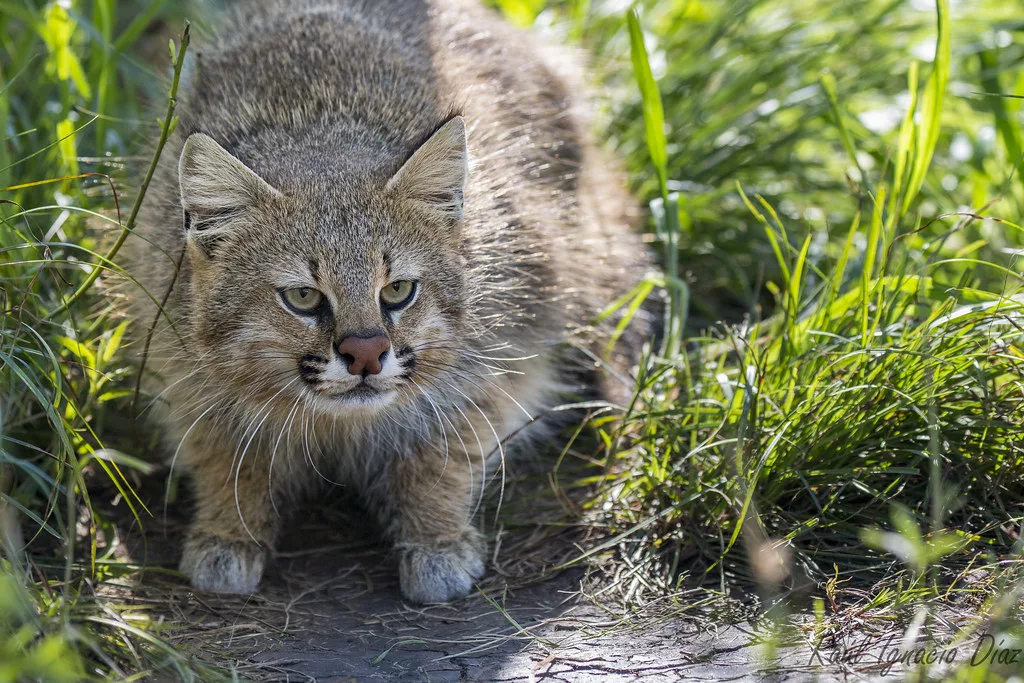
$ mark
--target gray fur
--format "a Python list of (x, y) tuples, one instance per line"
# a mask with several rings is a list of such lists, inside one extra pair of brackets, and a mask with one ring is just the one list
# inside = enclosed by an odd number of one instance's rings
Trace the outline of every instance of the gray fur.
[[(569, 344), (602, 353), (609, 329), (590, 325), (602, 308), (644, 276), (645, 250), (630, 229), (632, 206), (618, 175), (591, 143), (572, 77), (557, 73), (534, 40), (473, 3), (454, 0), (271, 0), (238, 3), (216, 34), (197, 42), (186, 89), (179, 97), (180, 122), (166, 149), (130, 250), (130, 270), (150, 294), (133, 297), (139, 335), (159, 317), (149, 364), (165, 407), (163, 419), (176, 463), (191, 471), (199, 504), (181, 568), (198, 588), (230, 592), (254, 591), (281, 527), (280, 510), (324, 481), (341, 482), (358, 492), (397, 546), (402, 593), (412, 601), (433, 602), (458, 598), (483, 574), (483, 545), (471, 523), (483, 486), (495, 473), (507, 436), (578, 389), (577, 377), (595, 368)], [(362, 380), (373, 394), (358, 400), (334, 353), (340, 338), (385, 330), (402, 376), (383, 373)], [(330, 311), (314, 321), (282, 307), (276, 290), (301, 286), (322, 291)], [(392, 279), (418, 280), (415, 302), (398, 314), (383, 313), (376, 293)], [(626, 368), (630, 353), (617, 351), (612, 363)], [(165, 316), (154, 305), (171, 288)]]

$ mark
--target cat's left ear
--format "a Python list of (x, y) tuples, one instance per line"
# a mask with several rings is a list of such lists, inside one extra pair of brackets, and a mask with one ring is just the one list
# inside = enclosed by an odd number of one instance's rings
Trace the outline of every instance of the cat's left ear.
[(211, 241), (230, 229), (230, 218), (262, 201), (282, 197), (282, 193), (269, 184), (212, 138), (202, 133), (194, 133), (187, 138), (180, 156), (178, 169), (181, 204), (186, 216), (187, 238)]
[(426, 142), (421, 145), (388, 182), (387, 188), (415, 201), (442, 220), (454, 224), (462, 219), (464, 211), (464, 193), (468, 175), (467, 139), (464, 119), (460, 116), (455, 116), (439, 128)]

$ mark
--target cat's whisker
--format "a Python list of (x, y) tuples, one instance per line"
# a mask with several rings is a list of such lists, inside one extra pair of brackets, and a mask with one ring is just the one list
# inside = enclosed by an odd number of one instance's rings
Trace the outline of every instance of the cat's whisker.
[(167, 504), (169, 500), (171, 484), (173, 480), (174, 469), (179, 455), (185, 442), (189, 435), (198, 423), (212, 410), (217, 407), (217, 403), (213, 403), (194, 421), (184, 433), (180, 440), (171, 460), (168, 473), (164, 499), (164, 519), (166, 523)]
[[(448, 385), (452, 390), (461, 395), (476, 409), (487, 424), (493, 435), (495, 440), (500, 462), (501, 482), (499, 492), (499, 498), (496, 511), (496, 519), (499, 514), (503, 503), (503, 499), (506, 482), (506, 472), (505, 453), (502, 440), (498, 435), (497, 431), (485, 413), (475, 401), (454, 385), (441, 378), (437, 378), (441, 381)], [(489, 457), (485, 454), (482, 454), (482, 458)]]
[[(481, 376), (477, 375), (472, 375), (492, 386), (506, 396), (528, 419), (532, 420), (534, 416), (516, 399), (503, 388), (496, 383)], [(474, 385), (478, 389), (483, 391), (477, 383), (468, 377), (468, 373), (456, 368), (443, 368), (447, 371)], [(423, 365), (430, 365), (428, 362)]]
[(193, 369), (177, 380), (171, 383), (165, 387), (149, 401), (142, 411), (139, 412), (136, 417), (141, 417), (157, 403), (159, 399), (174, 387), (181, 383), (193, 377), (208, 366), (203, 365), (203, 361), (212, 352), (206, 352), (197, 359), (193, 359), (194, 361)]
[(442, 479), (447, 467), (449, 459), (449, 445), (446, 430), (441, 419), (441, 412), (437, 405), (429, 395), (410, 377), (410, 381), (419, 388), (421, 393), (428, 402), (434, 411), (444, 442), (445, 449), (444, 454), (444, 464), (437, 480), (430, 488), (431, 492)]
[(481, 483), (479, 489), (477, 500), (471, 516), (475, 518), (483, 502), (485, 490), (487, 482), (487, 461), (482, 444), (477, 431), (472, 422), (458, 404), (453, 404), (456, 409), (466, 422), (473, 434), (477, 443), (481, 465)]
[(320, 473), (314, 461), (312, 450), (310, 446), (310, 434), (312, 423), (312, 418), (307, 419), (307, 413), (315, 417), (316, 412), (316, 408), (307, 403), (303, 408), (301, 420), (302, 442), (301, 444), (305, 461), (316, 474), (325, 481), (329, 481)]
[(303, 408), (301, 420), (302, 441), (303, 455), (308, 464), (312, 467), (312, 458), (311, 451), (309, 447), (309, 436), (307, 420), (307, 411), (311, 406), (307, 403)]
[(460, 354), (474, 358), (499, 362), (508, 362), (532, 360), (538, 357), (538, 354), (534, 354), (521, 356), (509, 356), (505, 357), (493, 356), (488, 356), (469, 346), (455, 345), (449, 342), (428, 342), (410, 347), (413, 351), (436, 350), (442, 350), (456, 352)]
[[(479, 457), (481, 458), (481, 482), (476, 503), (470, 518), (474, 518), (482, 505), (487, 481), (487, 468), (486, 455), (478, 433), (473, 423), (462, 409), (457, 402), (451, 402), (452, 407), (456, 409), (468, 426), (473, 434), (477, 444)], [(453, 429), (459, 437), (459, 439), (468, 458), (469, 454), (457, 428), (452, 424)], [(436, 386), (436, 382), (426, 379), (429, 386)], [(472, 482), (472, 464), (469, 460), (470, 474), (470, 479)]]
[(169, 391), (175, 386), (184, 381), (196, 376), (199, 372), (201, 368), (195, 368), (181, 378), (166, 387), (152, 398), (142, 410), (135, 416), (138, 418), (142, 417), (148, 411)]
[(524, 371), (507, 368), (503, 368), (485, 363), (471, 358), (466, 358), (470, 362), (485, 368), (492, 370), (491, 376), (500, 376), (515, 375), (524, 376), (527, 374)]
[[(257, 545), (262, 547), (262, 544), (254, 535), (249, 528), (244, 518), (239, 497), (239, 477), (246, 454), (252, 442), (256, 437), (260, 429), (270, 415), (272, 410), (268, 405), (296, 381), (300, 378), (296, 377), (290, 382), (286, 384), (263, 405), (266, 409), (266, 413), (252, 431), (252, 433), (245, 445), (238, 460), (237, 466), (234, 477), (234, 496), (237, 514), (243, 528), (250, 537)], [(234, 457), (232, 463), (234, 466)]]
[(268, 471), (268, 491), (270, 502), (276, 516), (280, 518), (281, 516), (274, 497), (273, 478), (274, 465), (280, 443), (286, 432), (289, 432), (291, 423), (297, 411), (299, 404), (303, 397), (301, 393), (299, 393), (294, 403), (282, 425), (281, 429), (271, 453)]
[[(318, 468), (310, 454), (309, 463), (312, 467), (314, 471), (321, 479), (330, 484), (336, 486), (343, 486), (343, 484), (326, 477)], [(314, 434), (316, 434), (315, 421), (318, 415), (317, 411), (312, 411), (312, 416), (310, 421), (310, 425)], [(322, 450), (320, 449), (319, 442), (315, 440), (318, 449), (322, 456)], [(307, 439), (307, 450), (308, 448), (308, 437)]]
[[(426, 391), (422, 387), (417, 384), (417, 387), (427, 400), (431, 402), (435, 406), (435, 410), (444, 421), (451, 427), (465, 454), (468, 456), (468, 450), (461, 436), (460, 432), (444, 410), (441, 410), (440, 404), (433, 401)], [(472, 479), (472, 464), (470, 461), (470, 476)], [(456, 404), (452, 403), (451, 406), (458, 408)]]

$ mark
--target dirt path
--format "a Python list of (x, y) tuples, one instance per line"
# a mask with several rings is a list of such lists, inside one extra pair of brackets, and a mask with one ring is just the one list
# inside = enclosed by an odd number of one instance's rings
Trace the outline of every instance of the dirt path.
[[(204, 598), (212, 631), (229, 627), (236, 639), (252, 619), (271, 627), (255, 637), (243, 658), (245, 667), (261, 666), (260, 678), (293, 681), (594, 681), (763, 680), (763, 675), (779, 665), (761, 667), (761, 651), (748, 624), (706, 627), (699, 621), (676, 617), (631, 619), (596, 606), (580, 597), (580, 572), (566, 572), (543, 583), (485, 597), (479, 594), (454, 604), (420, 609), (401, 603), (395, 582), (362, 562), (380, 559), (375, 551), (357, 557), (286, 561), (257, 600), (239, 608), (228, 601), (217, 605)], [(802, 680), (816, 667), (806, 668), (807, 658), (795, 651), (787, 653), (789, 672), (773, 676), (775, 681)]]
[[(840, 680), (844, 673), (839, 666), (825, 665), (807, 646), (782, 648), (770, 662), (753, 628), (734, 613), (727, 616), (705, 593), (695, 592), (695, 600), (710, 603), (700, 610), (688, 598), (634, 615), (607, 606), (610, 597), (588, 582), (582, 568), (549, 573), (538, 581), (538, 562), (549, 567), (579, 554), (570, 537), (519, 529), (505, 533), (480, 592), (454, 604), (418, 608), (400, 599), (394, 563), (360, 515), (348, 509), (322, 508), (298, 515), (302, 522), (289, 532), (257, 595), (241, 599), (194, 592), (179, 575), (149, 568), (140, 589), (131, 594), (170, 625), (176, 645), (237, 669), (242, 677), (263, 681), (619, 681)], [(120, 528), (123, 547), (132, 560), (151, 567), (175, 568), (184, 524), (183, 514), (148, 521), (145, 535), (129, 522)]]
[(453, 604), (419, 608), (402, 602), (388, 555), (370, 540), (327, 547), (285, 549), (257, 596), (244, 600), (195, 593), (180, 580), (155, 582), (155, 589), (168, 591), (159, 601), (168, 605), (175, 619), (196, 625), (179, 642), (237, 667), (242, 675), (258, 680), (339, 682), (344, 681), (649, 681), (810, 680), (838, 680), (842, 671), (833, 666), (808, 666), (815, 660), (809, 648), (788, 648), (773, 662), (764, 662), (764, 650), (749, 623), (714, 624), (705, 613), (692, 618), (678, 615), (626, 614), (602, 606), (589, 597), (583, 570), (567, 570), (533, 585), (510, 587), (498, 576), (485, 583), (485, 591)]

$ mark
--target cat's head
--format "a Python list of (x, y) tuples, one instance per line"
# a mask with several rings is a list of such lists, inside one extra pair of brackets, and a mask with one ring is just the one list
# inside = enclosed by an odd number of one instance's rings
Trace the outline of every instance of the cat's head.
[(321, 410), (338, 413), (384, 407), (442, 387), (449, 379), (467, 332), (464, 264), (459, 245), (467, 167), (466, 130), (461, 116), (444, 122), (408, 159), (367, 159), (333, 165), (317, 158), (313, 148), (304, 164), (263, 157), (249, 167), (208, 136), (196, 132), (187, 139), (179, 161), (179, 182), (185, 223), (189, 336), (197, 359), (219, 380), (252, 401), (266, 402), (275, 408), (299, 406), (303, 399)]

